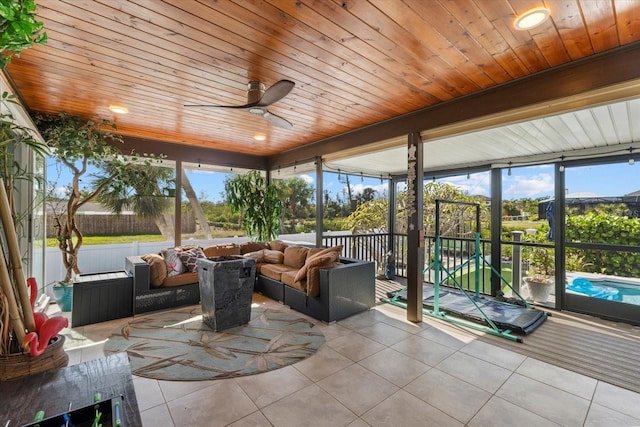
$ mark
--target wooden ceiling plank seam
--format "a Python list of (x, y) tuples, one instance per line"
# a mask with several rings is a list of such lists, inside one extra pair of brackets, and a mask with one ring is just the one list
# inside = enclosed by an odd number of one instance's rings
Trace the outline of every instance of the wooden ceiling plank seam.
[(594, 51), (586, 25), (586, 24), (577, 0), (568, 1), (560, 7), (553, 8), (553, 19), (559, 35), (571, 60), (575, 60), (585, 56), (593, 55)]
[(513, 21), (515, 17), (515, 10), (511, 5), (509, 0), (496, 0), (487, 2), (477, 2), (478, 6), (487, 17), (525, 66), (529, 74), (549, 68), (549, 64), (535, 44), (533, 43), (529, 34), (525, 31), (518, 31), (513, 28)]
[[(112, 85), (109, 79), (100, 79), (107, 88), (111, 87), (109, 91), (105, 96), (105, 99), (115, 98), (126, 104), (130, 95), (148, 95), (154, 88), (144, 87), (137, 90), (133, 85), (133, 81), (131, 86), (127, 85), (127, 90), (126, 94), (113, 96), (113, 94), (118, 94), (118, 91), (122, 89), (122, 84), (114, 76)], [(71, 70), (75, 69), (70, 65), (66, 66), (62, 64), (56, 66), (57, 68), (56, 72), (52, 74), (47, 72), (39, 72), (31, 79), (37, 83), (43, 77), (51, 76), (51, 79), (55, 79), (67, 74), (64, 69), (68, 70), (69, 78), (73, 75)], [(158, 104), (153, 101), (138, 100), (137, 105), (143, 105), (147, 104), (150, 109), (156, 109)], [(156, 99), (161, 100), (167, 96), (160, 92), (154, 95)], [(293, 116), (298, 117), (301, 123), (304, 123), (305, 119), (293, 112)], [(29, 74), (24, 72), (16, 78), (19, 80)], [(53, 64), (56, 59), (55, 55), (48, 64)], [(77, 91), (73, 91), (73, 96), (78, 97)], [(106, 111), (107, 102), (104, 102), (104, 108)], [(72, 95), (68, 93), (67, 98), (71, 97)], [(101, 91), (95, 91), (97, 95)], [(133, 103), (128, 104), (133, 105)]]
[[(400, 29), (405, 34), (405, 38), (412, 41), (403, 43), (407, 48), (412, 47), (410, 54), (420, 55), (418, 49), (422, 48), (434, 58), (438, 58), (444, 65), (452, 70), (458, 70), (463, 79), (454, 74), (452, 78), (460, 92), (466, 93), (490, 86), (495, 83), (481, 68), (472, 69), (468, 66), (471, 61), (451, 40), (447, 40), (433, 24), (422, 10), (415, 10), (421, 3), (416, 4), (407, 2), (390, 2), (373, 0), (372, 5), (385, 15)], [(427, 4), (429, 11), (433, 11), (438, 8), (438, 3), (434, 1)]]
[(637, 0), (627, 2), (614, 2), (615, 13), (619, 39), (621, 45), (625, 45), (638, 39), (638, 34), (640, 34), (640, 8), (637, 7)]
[(440, 101), (452, 99), (452, 93), (457, 93), (457, 89), (445, 82), (431, 71), (421, 70), (420, 63), (424, 64), (433, 59), (435, 66), (438, 59), (434, 57), (417, 57), (410, 53), (401, 45), (380, 31), (373, 28), (366, 22), (360, 19), (358, 15), (352, 14), (350, 9), (356, 4), (353, 0), (348, 2), (349, 10), (345, 11), (341, 5), (331, 1), (321, 1), (312, 0), (295, 3), (300, 7), (307, 7), (322, 15), (331, 16), (335, 23), (350, 33), (352, 37), (343, 39), (344, 45), (349, 45), (353, 39), (367, 42), (371, 49), (379, 50), (390, 58), (423, 78), (425, 82), (422, 88), (431, 92), (433, 96)]
[[(354, 101), (362, 103), (363, 97), (370, 89), (367, 84), (360, 79), (354, 78), (349, 74), (335, 70), (336, 75), (331, 75), (323, 69), (314, 68), (315, 60), (309, 55), (300, 50), (294, 61), (279, 52), (266, 47), (269, 51), (272, 63), (277, 65), (274, 70), (280, 67), (280, 64), (287, 63), (287, 69), (296, 70), (301, 74), (308, 77), (309, 70), (315, 70), (315, 78), (323, 77), (323, 81), (330, 87), (333, 79), (337, 78), (350, 84), (344, 88), (353, 87), (350, 91), (336, 93), (337, 96), (344, 96), (346, 92), (350, 92), (354, 97)], [(260, 39), (248, 28), (242, 27), (248, 33), (241, 35), (227, 31), (220, 35), (235, 47), (242, 49), (249, 57), (254, 54), (258, 58), (264, 58), (254, 47), (252, 40)], [(218, 16), (223, 14), (198, 2), (180, 2), (182, 8), (175, 8), (173, 13), (180, 15), (178, 10), (184, 13), (190, 13), (193, 19), (198, 20), (208, 11), (215, 12)], [(386, 114), (398, 115), (407, 112), (402, 110), (398, 111), (397, 106), (382, 99), (377, 99), (379, 110)], [(213, 36), (214, 25), (201, 30)], [(266, 67), (268, 63), (257, 60), (260, 67)], [(375, 104), (374, 95), (372, 92), (371, 104)], [(185, 25), (184, 32), (189, 29)]]
[[(155, 114), (148, 112), (152, 109), (145, 111), (142, 123), (148, 124), (155, 124), (154, 127), (155, 130), (162, 128), (163, 120), (167, 119), (162, 116), (158, 117), (154, 120)], [(227, 144), (227, 148), (232, 149), (236, 148), (235, 143), (236, 145), (237, 141), (231, 141)], [(133, 110), (130, 115), (124, 116), (119, 116), (119, 120), (116, 121), (126, 120), (126, 118), (136, 114)], [(237, 131), (230, 131), (229, 135), (232, 137), (237, 138)], [(255, 132), (251, 128), (247, 127), (247, 134), (253, 135)], [(77, 90), (81, 89), (82, 82), (77, 82)], [(125, 132), (126, 128), (120, 125), (120, 132)], [(45, 113), (53, 113), (56, 111), (39, 111)], [(158, 136), (162, 137), (163, 133), (155, 134), (156, 139)], [(42, 94), (46, 94), (46, 90), (38, 90)], [(254, 141), (250, 140), (251, 147), (254, 147)], [(235, 122), (229, 121), (230, 125)], [(41, 77), (43, 75), (39, 74), (37, 76)], [(104, 108), (106, 111), (106, 104)], [(139, 123), (137, 126), (141, 126)]]
[[(454, 68), (459, 69), (480, 87), (485, 88), (507, 81), (508, 74), (489, 52), (467, 31), (453, 14), (438, 1), (429, 3), (413, 0), (404, 0), (409, 8), (424, 22), (423, 31), (414, 31), (418, 38), (425, 44), (433, 44), (432, 40), (441, 46), (436, 48), (436, 52), (441, 53), (445, 62), (450, 63)], [(446, 48), (446, 44), (450, 44), (451, 48)]]
[[(417, 91), (423, 95), (422, 106), (426, 103), (430, 105), (441, 101), (428, 91), (431, 83), (422, 76), (415, 74), (413, 70), (396, 61), (391, 59), (378, 50), (373, 48), (369, 45), (347, 33), (343, 34), (344, 30), (330, 22), (323, 22), (321, 27), (326, 34), (321, 36), (317, 43), (323, 44), (331, 39), (338, 48), (350, 52), (354, 52), (354, 55), (361, 56), (367, 61), (373, 62), (374, 60), (384, 70), (388, 72), (394, 71), (399, 78), (402, 85), (413, 91)], [(306, 13), (302, 14), (298, 17), (298, 21), (311, 27), (311, 24), (307, 20), (312, 19), (312, 15), (318, 17), (315, 19), (326, 19), (314, 11), (305, 9)], [(277, 3), (280, 8), (288, 14), (292, 14), (300, 6), (287, 3)], [(326, 25), (332, 25), (331, 29), (326, 29)]]
[(527, 70), (525, 66), (519, 59), (506, 41), (478, 7), (474, 0), (457, 0), (453, 2), (447, 1), (441, 4), (460, 22), (463, 23), (463, 27), (476, 41), (484, 50), (488, 52), (509, 76), (511, 79), (521, 77), (527, 74)]
[[(103, 60), (109, 56), (105, 54), (107, 52), (99, 52), (97, 56), (100, 60)], [(51, 41), (48, 46), (52, 46), (55, 45), (56, 41), (55, 37), (51, 37)], [(88, 49), (82, 49), (82, 53), (86, 55), (87, 55)], [(159, 73), (158, 72), (159, 76), (166, 76), (167, 74)], [(55, 32), (54, 34), (50, 28), (49, 32), (52, 33), (52, 36), (55, 36)], [(341, 116), (335, 115), (336, 119), (344, 116)], [(66, 44), (70, 45), (73, 43), (69, 42)], [(95, 64), (96, 60), (91, 61)], [(94, 70), (95, 73), (95, 67), (91, 66)], [(331, 113), (329, 113), (328, 116), (331, 116)], [(118, 64), (114, 64), (112, 65), (116, 65)], [(171, 73), (168, 74), (169, 75), (171, 75)], [(175, 87), (179, 89), (177, 86)], [(179, 93), (178, 91), (176, 95)], [(163, 87), (165, 87), (164, 84)], [(141, 71), (142, 73), (142, 68)]]
[(595, 52), (598, 53), (619, 46), (620, 42), (616, 28), (616, 22), (613, 10), (613, 0), (598, 2), (587, 0), (580, 0), (579, 6), (589, 34), (591, 43)]
[[(246, 89), (244, 92), (245, 98), (245, 99), (244, 99), (241, 101), (239, 102), (246, 102), (246, 93)], [(365, 107), (364, 104), (363, 107)], [(347, 108), (346, 105), (345, 108)], [(173, 60), (172, 63), (174, 62)], [(199, 83), (202, 84), (204, 83)], [(181, 49), (183, 49), (182, 47)], [(224, 91), (223, 92), (224, 94)]]
[[(310, 43), (283, 25), (273, 25), (273, 20), (278, 18), (273, 15), (271, 20), (267, 20), (265, 10), (269, 5), (262, 2), (260, 6), (260, 14), (248, 8), (253, 3), (249, 1), (243, 1), (240, 10), (244, 10), (250, 15), (246, 16), (237, 11), (229, 11), (237, 18), (244, 18), (242, 22), (248, 22), (250, 18), (254, 19), (251, 26), (264, 33), (280, 40), (290, 40), (295, 38), (305, 46), (299, 46), (291, 40), (285, 43), (298, 51), (306, 52), (317, 60), (333, 67), (340, 68), (355, 78), (363, 80), (379, 88), (384, 89), (384, 92), (376, 95), (385, 98), (398, 97), (398, 92), (388, 90), (390, 81), (395, 81), (404, 86), (404, 81), (397, 79), (396, 75), (392, 75), (385, 72), (386, 79), (373, 72), (370, 72), (371, 68), (380, 68), (376, 65), (367, 60), (368, 67), (361, 67), (356, 65), (357, 61), (351, 60), (338, 56), (337, 52), (341, 50), (342, 45), (334, 44), (333, 49), (326, 49), (318, 44)], [(403, 102), (415, 109), (420, 107), (425, 96), (431, 95), (412, 86), (407, 86), (408, 92), (403, 94)], [(272, 25), (270, 35), (267, 23)], [(295, 21), (288, 14), (289, 21)], [(280, 11), (280, 16), (284, 15), (284, 12)], [(285, 37), (285, 32), (291, 36)]]
[[(429, 47), (417, 40), (411, 31), (392, 19), (367, 0), (349, 0), (346, 7), (341, 7), (342, 0), (333, 0), (333, 3), (327, 2), (337, 9), (345, 10), (363, 24), (350, 27), (351, 31), (363, 29), (367, 27), (392, 41), (396, 47), (393, 52), (403, 51), (408, 64), (429, 80), (437, 83), (447, 92), (437, 97), (443, 100), (449, 99), (469, 93), (473, 87), (478, 88), (476, 84), (446, 62)], [(451, 79), (443, 79), (441, 75), (450, 75)], [(422, 70), (418, 60), (422, 62)]]
[[(184, 45), (177, 49), (176, 50), (184, 51), (184, 49), (188, 46)], [(161, 37), (161, 34), (150, 34), (156, 38), (157, 38)], [(174, 39), (180, 36), (177, 33), (173, 35)], [(363, 108), (367, 108), (365, 104), (360, 104)], [(246, 98), (242, 100), (238, 102), (246, 102)], [(367, 114), (371, 114), (371, 107), (367, 113)], [(357, 102), (355, 97), (351, 104), (352, 106), (354, 101)], [(139, 40), (143, 41), (143, 38), (139, 38)], [(159, 47), (158, 47), (161, 51), (165, 51)], [(274, 69), (279, 67), (278, 66), (274, 66)], [(380, 109), (375, 109), (377, 110), (373, 110), (373, 111), (377, 111)], [(361, 97), (356, 99), (361, 100)], [(265, 68), (267, 67), (265, 63)], [(172, 63), (174, 62), (176, 61), (172, 61)], [(274, 70), (274, 74), (276, 74), (275, 72)], [(285, 101), (282, 102), (286, 102), (286, 99)], [(129, 3), (131, 2), (126, 2)]]
[[(276, 21), (280, 15), (282, 20), (289, 19), (294, 20), (295, 25), (290, 25), (288, 30), (295, 34), (309, 45), (321, 47), (324, 51), (334, 53), (339, 60), (348, 63), (356, 64), (359, 70), (374, 75), (378, 78), (388, 83), (394, 81), (405, 87), (415, 95), (420, 97), (420, 105), (424, 105), (424, 98), (433, 98), (433, 102), (437, 101), (432, 95), (421, 88), (424, 79), (420, 78), (419, 82), (414, 81), (419, 77), (412, 73), (398, 72), (400, 64), (394, 63), (395, 67), (385, 66), (388, 61), (380, 54), (377, 62), (368, 57), (369, 52), (380, 53), (371, 49), (363, 43), (366, 48), (357, 51), (337, 42), (334, 37), (327, 37), (319, 32), (319, 28), (315, 28), (304, 22), (291, 17), (283, 6), (294, 7), (289, 4), (280, 2), (277, 7), (267, 1), (252, 0), (248, 1), (242, 0), (243, 5), (251, 4), (254, 8), (259, 7), (263, 13), (268, 12), (269, 20)], [(336, 32), (325, 30), (330, 35)], [(270, 12), (270, 8), (277, 12)], [(312, 19), (307, 15), (305, 19)], [(365, 80), (368, 78), (359, 76)]]

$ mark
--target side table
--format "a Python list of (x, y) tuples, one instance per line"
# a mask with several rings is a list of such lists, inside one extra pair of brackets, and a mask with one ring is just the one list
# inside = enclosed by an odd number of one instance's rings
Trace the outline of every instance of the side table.
[(71, 323), (72, 327), (101, 322), (126, 317), (133, 316), (133, 279), (124, 271), (109, 272), (82, 274), (75, 277), (73, 287), (72, 319)]
[(127, 354), (123, 352), (64, 368), (51, 370), (20, 379), (0, 382), (0, 422), (2, 426), (10, 419), (10, 426), (18, 426), (32, 422), (37, 411), (43, 410), (47, 417), (67, 412), (71, 402), (71, 410), (93, 404), (95, 393), (100, 393), (103, 400), (122, 396), (122, 407), (128, 427), (142, 426), (141, 420)]

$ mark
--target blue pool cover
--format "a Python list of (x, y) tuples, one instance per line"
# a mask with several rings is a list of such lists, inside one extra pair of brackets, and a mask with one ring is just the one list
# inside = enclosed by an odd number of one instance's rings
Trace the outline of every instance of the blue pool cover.
[(588, 296), (601, 299), (614, 300), (620, 299), (619, 290), (613, 287), (595, 284), (584, 278), (577, 277), (571, 283), (566, 286), (566, 289), (578, 293)]

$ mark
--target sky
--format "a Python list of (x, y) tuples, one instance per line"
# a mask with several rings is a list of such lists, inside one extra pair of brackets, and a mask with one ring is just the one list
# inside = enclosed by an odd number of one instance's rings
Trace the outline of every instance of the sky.
[[(617, 163), (617, 164), (582, 167), (567, 167), (565, 171), (566, 188), (567, 194), (594, 195), (607, 197), (619, 196), (640, 190), (640, 164)], [(503, 169), (503, 199), (508, 200), (527, 198), (552, 197), (554, 190), (554, 169), (552, 165), (513, 167), (510, 175)], [(222, 200), (224, 189), (224, 180), (227, 174), (222, 172), (212, 172), (201, 169), (194, 169), (187, 174), (198, 196), (204, 195), (206, 200), (216, 202)], [(451, 183), (467, 194), (490, 196), (490, 172), (484, 172), (445, 178), (436, 181)], [(370, 178), (357, 176), (349, 177), (353, 193), (361, 193), (365, 187), (374, 188), (379, 196), (387, 193), (387, 181), (381, 182), (380, 178)], [(344, 201), (346, 184), (343, 176), (338, 181), (338, 174), (326, 172), (323, 177), (324, 189), (328, 191), (334, 200), (338, 194)], [(47, 163), (47, 181), (56, 181), (57, 193), (70, 181), (70, 175), (64, 167), (58, 172), (54, 161), (50, 158)], [(316, 182), (315, 174), (304, 174), (298, 176), (315, 187)], [(85, 181), (90, 182), (88, 176)]]

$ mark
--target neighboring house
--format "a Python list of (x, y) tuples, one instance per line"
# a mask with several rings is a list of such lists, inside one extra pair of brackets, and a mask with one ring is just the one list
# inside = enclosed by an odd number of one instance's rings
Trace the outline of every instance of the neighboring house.
[[(606, 204), (626, 204), (630, 211), (630, 217), (640, 217), (640, 190), (626, 194), (622, 196), (601, 196), (594, 193), (586, 192), (569, 193), (565, 196), (565, 200), (567, 208), (577, 208), (579, 212), (583, 213), (599, 205)], [(548, 204), (553, 198), (539, 201), (538, 208), (539, 219), (546, 219), (546, 208)]]

